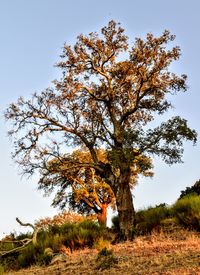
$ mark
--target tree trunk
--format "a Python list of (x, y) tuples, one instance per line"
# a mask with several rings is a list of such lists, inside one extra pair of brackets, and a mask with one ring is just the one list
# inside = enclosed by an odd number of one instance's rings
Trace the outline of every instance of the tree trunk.
[(119, 219), (119, 223), (120, 231), (117, 237), (117, 241), (120, 241), (133, 240), (134, 235), (134, 231), (135, 213), (133, 203), (132, 196), (129, 184), (130, 174), (128, 173), (123, 174), (125, 175), (121, 175), (118, 184), (118, 190), (116, 196), (116, 201)]
[[(111, 166), (107, 164), (106, 165), (104, 164), (102, 168), (104, 169), (104, 174), (100, 173), (100, 176), (106, 180), (107, 182), (111, 187), (114, 193), (116, 199), (116, 203), (119, 219), (119, 226), (120, 228), (119, 233), (116, 239), (116, 241), (132, 240), (134, 236), (135, 217), (135, 213), (133, 203), (132, 196), (129, 183), (130, 183), (130, 175), (131, 177), (130, 165), (126, 163), (126, 158), (120, 152), (120, 176), (119, 178), (113, 177)], [(99, 173), (99, 171), (96, 172)]]
[(108, 205), (106, 204), (102, 204), (102, 208), (101, 209), (98, 213), (97, 216), (98, 222), (100, 226), (106, 227), (107, 221), (107, 209)]

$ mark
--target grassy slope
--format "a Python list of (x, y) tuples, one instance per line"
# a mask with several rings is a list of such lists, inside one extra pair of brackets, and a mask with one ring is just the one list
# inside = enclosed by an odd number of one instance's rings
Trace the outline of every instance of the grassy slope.
[(96, 274), (94, 275), (103, 274), (163, 274), (175, 274), (173, 275), (182, 274), (180, 275), (189, 274), (200, 274), (200, 238), (199, 234), (185, 231), (180, 231), (169, 235), (163, 233), (157, 234), (152, 234), (151, 236), (139, 237), (134, 240), (134, 242), (127, 242), (122, 244), (118, 244), (110, 247), (113, 251), (114, 256), (116, 256), (118, 260), (117, 264), (109, 269), (105, 270), (96, 270), (97, 265), (95, 260), (98, 252), (97, 250), (86, 249), (79, 251), (67, 255), (67, 260), (62, 263), (55, 263), (47, 267), (33, 267), (29, 269), (8, 273), (9, 275), (42, 274), (50, 275), (67, 274)]

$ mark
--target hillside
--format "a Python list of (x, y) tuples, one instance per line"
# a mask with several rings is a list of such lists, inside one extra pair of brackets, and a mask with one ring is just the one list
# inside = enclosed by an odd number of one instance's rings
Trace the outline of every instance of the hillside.
[[(112, 249), (115, 263), (111, 264), (112, 260), (109, 262), (108, 257), (104, 256), (100, 263), (96, 261), (98, 250), (94, 249), (85, 249), (76, 251), (71, 254), (68, 250), (64, 251), (66, 255), (62, 261), (54, 261), (54, 263), (46, 267), (34, 267), (16, 272), (5, 273), (10, 275), (41, 274), (55, 275), (64, 274), (127, 274), (172, 274), (177, 275), (190, 274), (195, 275), (200, 274), (200, 234), (183, 230), (181, 230), (172, 234), (160, 233), (154, 233), (151, 235), (136, 238), (133, 242), (127, 242), (122, 244), (110, 245), (107, 249)], [(106, 261), (111, 268), (104, 269), (105, 265)], [(99, 264), (99, 270), (97, 267)]]

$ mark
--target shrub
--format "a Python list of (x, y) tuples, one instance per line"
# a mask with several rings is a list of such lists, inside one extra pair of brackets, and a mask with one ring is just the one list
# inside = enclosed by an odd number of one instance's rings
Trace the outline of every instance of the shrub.
[(25, 268), (29, 266), (37, 263), (38, 262), (37, 259), (39, 255), (41, 252), (38, 246), (37, 248), (32, 244), (31, 244), (26, 247), (26, 248), (22, 250), (18, 257), (18, 263), (20, 268)]
[[(79, 248), (89, 247), (93, 247), (95, 243), (97, 243), (99, 239), (104, 238), (105, 234), (96, 222), (90, 220), (77, 223), (68, 223), (60, 225), (49, 225), (47, 229), (42, 229), (38, 232), (37, 239), (37, 244), (33, 244), (31, 243), (26, 247), (20, 251), (14, 254), (5, 256), (5, 257), (1, 263), (3, 267), (7, 270), (12, 269), (16, 269), (25, 268), (31, 265), (46, 265), (50, 262), (52, 258), (55, 253), (60, 253), (63, 246), (70, 249), (72, 251)], [(12, 248), (17, 244), (13, 243), (2, 243), (0, 250), (7, 250)], [(22, 238), (30, 235), (20, 235), (11, 240), (14, 240), (12, 241), (24, 239)]]
[(80, 223), (74, 224), (66, 224), (62, 226), (61, 226), (60, 230), (63, 237), (62, 243), (72, 251), (75, 249), (86, 247), (91, 247), (94, 245), (95, 241), (99, 239), (101, 237), (102, 233), (102, 232), (98, 224), (92, 221), (85, 221)]
[(19, 267), (17, 259), (17, 254), (15, 253), (11, 254), (13, 255), (8, 255), (5, 257), (1, 257), (0, 261), (1, 269), (5, 271), (5, 272), (11, 269), (13, 270), (17, 270)]
[(136, 213), (136, 233), (139, 234), (147, 234), (152, 232), (152, 230), (158, 230), (161, 228), (161, 224), (163, 220), (171, 216), (170, 209), (164, 204), (162, 204), (154, 207), (150, 207), (144, 210), (141, 210)]
[(86, 246), (88, 247), (92, 247), (95, 241), (99, 239), (102, 235), (102, 231), (96, 222), (90, 221), (83, 221), (85, 222), (75, 223), (67, 223), (60, 226), (56, 225), (48, 226), (48, 230), (44, 231), (44, 230), (39, 233), (38, 238), (39, 242), (44, 244), (43, 245), (45, 249), (47, 247), (51, 248), (54, 252), (59, 252), (60, 247), (63, 245), (67, 247), (72, 251), (75, 249), (81, 248)]
[(180, 199), (185, 198), (183, 197), (190, 195), (188, 196), (194, 195), (192, 196), (199, 195), (200, 195), (200, 180), (196, 181), (194, 185), (190, 187), (186, 187), (186, 189), (182, 191), (181, 190), (181, 194), (179, 198)]
[(103, 248), (98, 254), (96, 259), (97, 265), (97, 269), (102, 270), (108, 269), (112, 267), (113, 266), (118, 263), (118, 260), (117, 259), (113, 254), (112, 250), (108, 250), (107, 248)]
[(195, 196), (191, 195), (192, 196), (186, 196), (181, 199), (180, 199), (173, 205), (172, 209), (173, 213), (177, 220), (179, 224), (180, 224), (188, 228), (189, 229), (194, 229), (200, 231), (200, 196), (196, 195)]
[(83, 216), (83, 215), (69, 211), (64, 211), (56, 215), (51, 218), (48, 217), (40, 219), (35, 222), (35, 226), (39, 227), (46, 230), (51, 226), (60, 226), (66, 224), (79, 223), (85, 221), (95, 221), (96, 219), (96, 215)]
[(110, 241), (109, 240), (105, 240), (104, 237), (100, 237), (94, 244), (94, 248), (96, 248), (98, 250), (102, 250), (103, 248), (107, 248), (107, 250), (110, 246)]
[[(171, 209), (164, 203), (153, 207), (149, 207), (149, 208), (137, 211), (135, 215), (135, 233), (139, 235), (142, 234), (146, 234), (151, 233), (153, 229), (159, 230), (164, 219), (171, 217)], [(118, 216), (114, 216), (112, 219), (112, 230), (116, 233), (120, 232), (119, 231), (119, 220)]]

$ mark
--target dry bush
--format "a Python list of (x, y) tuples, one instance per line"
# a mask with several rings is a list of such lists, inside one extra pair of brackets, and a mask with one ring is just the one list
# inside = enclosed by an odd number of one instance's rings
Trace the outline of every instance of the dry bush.
[(56, 215), (51, 218), (49, 217), (42, 218), (35, 222), (35, 225), (40, 228), (45, 229), (43, 230), (48, 229), (49, 226), (53, 226), (57, 225), (60, 226), (67, 223), (79, 223), (84, 221), (87, 220), (95, 221), (96, 219), (96, 215), (84, 216), (80, 214), (75, 213), (70, 211), (63, 211), (63, 212)]

